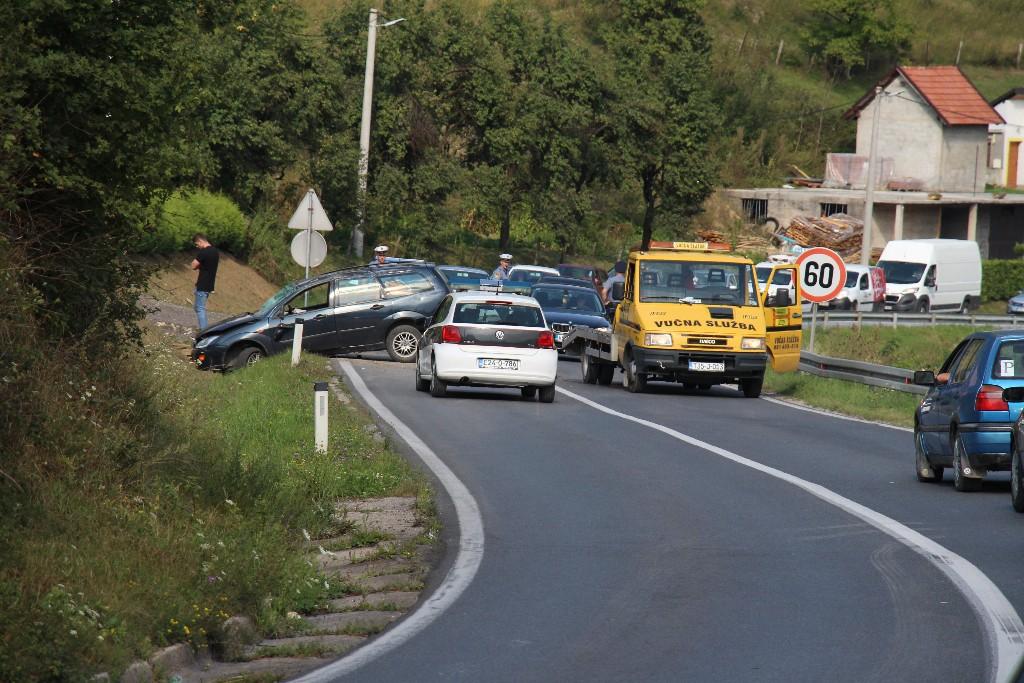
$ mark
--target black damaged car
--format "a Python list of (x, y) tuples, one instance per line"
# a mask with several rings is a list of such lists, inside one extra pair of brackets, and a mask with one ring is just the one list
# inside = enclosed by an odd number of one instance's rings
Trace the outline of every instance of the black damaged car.
[(251, 365), (265, 357), (291, 348), (296, 320), (303, 320), (303, 350), (329, 355), (351, 352), (385, 350), (395, 362), (414, 361), (422, 331), (449, 290), (446, 281), (432, 264), (415, 263), (357, 267), (326, 273), (286, 285), (263, 304), (258, 311), (229, 318), (204, 329), (193, 343), (192, 359), (199, 369), (226, 370)]

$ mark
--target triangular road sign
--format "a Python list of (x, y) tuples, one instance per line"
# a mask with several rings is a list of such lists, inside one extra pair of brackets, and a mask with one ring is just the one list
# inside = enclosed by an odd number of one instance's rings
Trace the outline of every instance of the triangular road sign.
[(305, 230), (311, 228), (318, 231), (332, 231), (333, 227), (314, 190), (310, 189), (299, 205), (289, 222), (288, 227), (295, 230)]

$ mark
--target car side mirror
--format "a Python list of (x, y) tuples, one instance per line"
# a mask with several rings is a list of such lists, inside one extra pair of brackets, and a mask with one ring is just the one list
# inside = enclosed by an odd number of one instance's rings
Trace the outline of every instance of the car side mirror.
[(623, 299), (624, 293), (624, 282), (615, 282), (612, 286), (610, 298), (614, 301), (619, 301)]
[(924, 370), (922, 371), (915, 371), (913, 374), (913, 385), (932, 386), (936, 384), (936, 380), (935, 373), (930, 370)]
[(1003, 389), (1003, 400), (1008, 403), (1017, 403), (1024, 402), (1024, 387), (1012, 387)]

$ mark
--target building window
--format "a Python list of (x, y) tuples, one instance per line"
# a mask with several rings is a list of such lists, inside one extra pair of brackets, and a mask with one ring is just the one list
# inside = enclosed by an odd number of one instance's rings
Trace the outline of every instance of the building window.
[(768, 199), (743, 198), (741, 201), (742, 210), (746, 218), (753, 223), (760, 225), (766, 221), (768, 210)]
[(820, 215), (825, 217), (840, 213), (846, 214), (848, 211), (848, 205), (844, 203), (829, 203), (820, 203)]

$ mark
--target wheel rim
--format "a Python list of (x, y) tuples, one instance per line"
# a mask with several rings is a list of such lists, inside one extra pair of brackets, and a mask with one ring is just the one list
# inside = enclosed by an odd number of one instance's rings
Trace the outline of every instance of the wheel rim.
[(262, 356), (260, 352), (256, 351), (249, 356), (246, 361), (246, 366), (250, 367), (254, 365), (260, 361)]
[(411, 332), (401, 332), (395, 336), (393, 341), (392, 346), (396, 354), (404, 358), (412, 356), (417, 351), (417, 339)]

